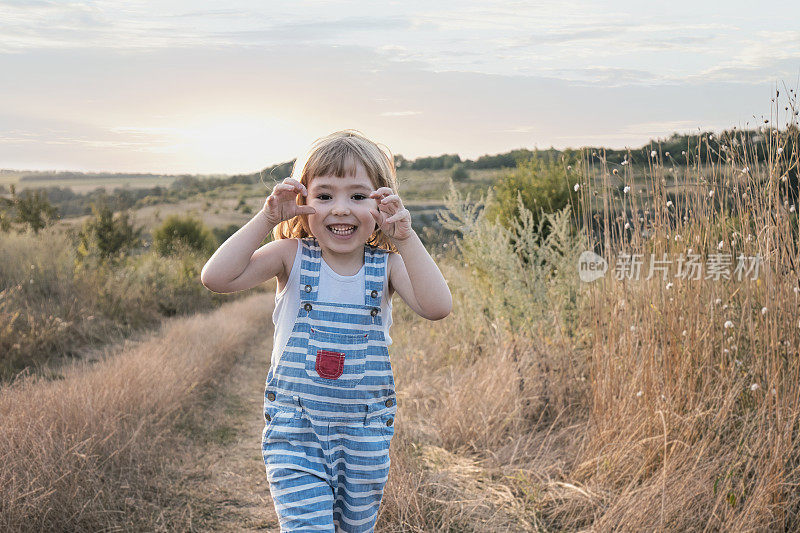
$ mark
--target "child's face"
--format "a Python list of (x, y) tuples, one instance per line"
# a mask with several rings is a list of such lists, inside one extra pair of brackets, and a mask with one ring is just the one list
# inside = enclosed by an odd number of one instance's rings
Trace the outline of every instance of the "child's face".
[(349, 253), (361, 249), (377, 227), (369, 209), (377, 209), (377, 201), (368, 197), (374, 188), (363, 166), (358, 164), (356, 175), (341, 178), (334, 176), (320, 176), (312, 178), (308, 191), (306, 203), (314, 208), (316, 212), (308, 216), (308, 222), (311, 232), (321, 245), (337, 253)]

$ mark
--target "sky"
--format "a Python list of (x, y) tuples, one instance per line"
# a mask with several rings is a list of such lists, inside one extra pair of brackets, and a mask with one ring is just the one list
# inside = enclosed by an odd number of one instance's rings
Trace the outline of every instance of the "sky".
[(0, 168), (17, 169), (172, 173), (248, 173), (301, 156), (316, 138), (351, 127), (408, 159), (454, 152), (467, 159), (517, 149), (601, 145), (614, 148), (637, 147), (670, 133), (752, 126), (770, 114), (775, 89), (797, 89), (800, 82), (800, 2), (675, 0), (668, 3), (618, 0), (516, 2), (512, 1), (239, 1), (96, 1), (0, 0)]

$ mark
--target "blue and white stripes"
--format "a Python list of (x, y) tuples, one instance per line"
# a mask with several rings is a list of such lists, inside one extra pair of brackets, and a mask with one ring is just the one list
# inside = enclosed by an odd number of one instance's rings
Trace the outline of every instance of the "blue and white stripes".
[(396, 406), (393, 375), (382, 327), (381, 302), (389, 252), (364, 245), (365, 277), (364, 305), (318, 301), (321, 251), (315, 238), (301, 239), (300, 305), (292, 333), (279, 360), (271, 365), (267, 378), (264, 409), (266, 423), (262, 437), (262, 450), (272, 495), (284, 531), (372, 531), (389, 469), (389, 449)]

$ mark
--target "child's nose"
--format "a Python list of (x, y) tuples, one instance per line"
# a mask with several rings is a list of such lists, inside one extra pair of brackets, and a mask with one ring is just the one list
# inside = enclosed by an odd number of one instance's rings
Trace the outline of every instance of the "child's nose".
[(332, 210), (332, 213), (335, 214), (346, 215), (350, 214), (350, 211), (348, 207), (342, 202), (336, 202)]

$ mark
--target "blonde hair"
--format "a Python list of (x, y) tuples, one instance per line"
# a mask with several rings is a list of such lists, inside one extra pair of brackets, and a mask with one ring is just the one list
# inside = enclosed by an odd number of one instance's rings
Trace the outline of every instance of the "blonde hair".
[[(314, 177), (332, 175), (339, 177), (355, 176), (359, 162), (363, 166), (374, 188), (388, 187), (396, 192), (396, 171), (393, 154), (385, 145), (379, 145), (370, 140), (357, 130), (347, 129), (332, 133), (315, 141), (303, 157), (295, 161), (291, 177), (304, 185), (307, 190)], [(273, 230), (273, 239), (302, 238), (313, 236), (308, 225), (307, 215), (303, 214), (281, 222)], [(395, 252), (398, 251), (378, 227), (366, 242), (369, 245)], [(306, 197), (298, 194), (296, 201), (298, 205), (306, 205)]]

